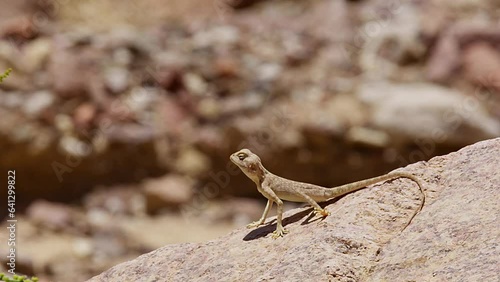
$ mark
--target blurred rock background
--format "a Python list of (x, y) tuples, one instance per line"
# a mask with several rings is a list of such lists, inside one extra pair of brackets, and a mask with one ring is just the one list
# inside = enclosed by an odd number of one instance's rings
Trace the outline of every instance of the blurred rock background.
[[(259, 217), (265, 203), (249, 180), (228, 161), (229, 154), (245, 146), (258, 153), (269, 170), (288, 178), (331, 187), (381, 174), (413, 162), (454, 151), (476, 141), (500, 136), (500, 2), (492, 0), (463, 1), (445, 0), (344, 0), (276, 0), (262, 1), (240, 0), (99, 1), (53, 0), (0, 0), (0, 71), (12, 67), (13, 71), (0, 87), (0, 171), (16, 170), (16, 201), (18, 224), (18, 272), (39, 275), (42, 281), (82, 281), (118, 263), (169, 243), (202, 241), (214, 238)], [(7, 243), (1, 243), (0, 253), (7, 253)], [(6, 242), (7, 234), (1, 233), (1, 242)], [(0, 215), (5, 218), (7, 210), (2, 208)]]

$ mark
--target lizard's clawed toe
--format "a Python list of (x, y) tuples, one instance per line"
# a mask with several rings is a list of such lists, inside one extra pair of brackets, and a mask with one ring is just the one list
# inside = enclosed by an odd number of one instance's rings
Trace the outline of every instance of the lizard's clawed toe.
[(332, 214), (328, 211), (324, 209), (319, 209), (321, 210), (315, 209), (314, 213), (319, 215), (323, 217), (325, 217), (330, 215)]
[(264, 223), (260, 221), (256, 221), (254, 222), (253, 222), (247, 225), (246, 228), (249, 229), (255, 228), (263, 224)]
[(285, 233), (286, 234), (290, 232), (286, 229), (282, 228), (277, 228), (272, 234), (272, 238), (275, 239), (280, 238), (278, 237), (283, 237)]

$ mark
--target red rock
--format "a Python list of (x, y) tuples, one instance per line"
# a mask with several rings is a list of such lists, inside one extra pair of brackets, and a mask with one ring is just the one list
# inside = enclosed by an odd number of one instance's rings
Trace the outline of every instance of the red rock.
[(96, 115), (96, 108), (93, 104), (89, 103), (84, 103), (80, 105), (74, 110), (73, 120), (74, 118), (74, 123), (76, 127), (85, 128), (89, 128)]
[(240, 66), (238, 64), (234, 59), (225, 57), (221, 57), (223, 58), (217, 58), (214, 63), (214, 71), (217, 76), (226, 77), (237, 77), (238, 75)]

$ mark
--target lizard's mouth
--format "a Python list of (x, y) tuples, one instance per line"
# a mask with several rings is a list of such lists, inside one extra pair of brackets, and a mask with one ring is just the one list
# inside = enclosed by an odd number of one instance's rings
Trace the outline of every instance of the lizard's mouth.
[(232, 154), (229, 159), (236, 165), (238, 165), (238, 163), (237, 163), (239, 159), (235, 154)]
[(229, 159), (230, 159), (232, 163), (233, 163), (239, 168), (242, 170), (244, 170), (244, 165), (237, 155), (233, 154), (232, 154)]

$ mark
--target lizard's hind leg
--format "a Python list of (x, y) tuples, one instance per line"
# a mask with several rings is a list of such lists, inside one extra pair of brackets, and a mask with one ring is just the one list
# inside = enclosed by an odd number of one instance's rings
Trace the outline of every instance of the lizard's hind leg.
[(310, 204), (314, 209), (314, 213), (317, 214), (321, 215), (323, 217), (330, 215), (330, 212), (325, 209), (321, 208), (316, 201), (315, 201), (309, 196), (304, 193), (297, 193), (306, 200), (306, 202)]

